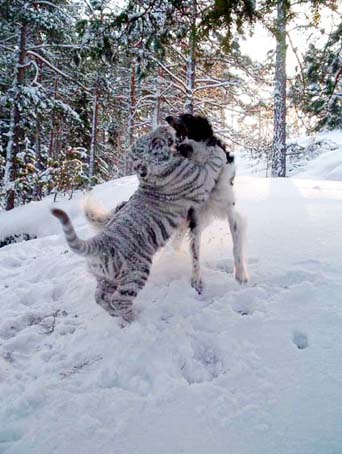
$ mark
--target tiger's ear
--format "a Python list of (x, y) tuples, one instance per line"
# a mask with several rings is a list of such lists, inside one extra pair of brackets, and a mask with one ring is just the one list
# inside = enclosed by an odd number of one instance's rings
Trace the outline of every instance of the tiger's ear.
[(189, 159), (191, 159), (191, 157), (193, 153), (193, 147), (190, 145), (186, 143), (184, 143), (177, 146), (177, 150), (182, 157)]

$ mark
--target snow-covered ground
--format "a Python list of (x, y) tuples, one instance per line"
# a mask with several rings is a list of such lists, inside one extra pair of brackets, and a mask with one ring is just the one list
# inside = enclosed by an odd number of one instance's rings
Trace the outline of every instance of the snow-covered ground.
[[(17, 454), (134, 454), (342, 454), (342, 278), (342, 182), (304, 179), (273, 180), (244, 176), (237, 179), (238, 205), (249, 221), (248, 250), (251, 282), (244, 286), (237, 285), (232, 276), (231, 241), (226, 223), (213, 223), (203, 236), (203, 274), (207, 290), (199, 297), (189, 284), (190, 262), (186, 247), (180, 254), (168, 247), (155, 258), (151, 279), (136, 300), (138, 320), (124, 330), (94, 302), (95, 280), (88, 274), (84, 259), (68, 252), (59, 224), (49, 213), (51, 198), (18, 209), (0, 216), (0, 234), (5, 235), (24, 230), (39, 237), (35, 240), (11, 245), (0, 249), (1, 296), (0, 339), (0, 453)], [(127, 198), (136, 188), (136, 178), (129, 177), (95, 188), (95, 196), (110, 207)], [(71, 215), (80, 234), (86, 236), (91, 234), (81, 214), (80, 197), (60, 203)]]

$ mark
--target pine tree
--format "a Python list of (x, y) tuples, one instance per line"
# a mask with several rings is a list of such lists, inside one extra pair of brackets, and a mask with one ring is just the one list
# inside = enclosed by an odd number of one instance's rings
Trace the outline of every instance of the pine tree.
[[(308, 2), (300, 0), (294, 4), (288, 0), (273, 0), (260, 3), (259, 16), (264, 24), (273, 32), (276, 40), (276, 55), (275, 68), (274, 91), (274, 126), (272, 156), (272, 177), (286, 177), (286, 171), (286, 87), (287, 77), (286, 72), (287, 34), (287, 25), (289, 21), (294, 19), (296, 15), (294, 11), (296, 7), (309, 3), (312, 12), (313, 22), (306, 25), (313, 26), (319, 14), (319, 8), (327, 5), (333, 8), (336, 2), (333, 0), (311, 0)], [(275, 7), (277, 12), (277, 17), (273, 26), (267, 23), (267, 15), (274, 12)]]
[(276, 37), (276, 52), (274, 96), (274, 131), (272, 155), (272, 177), (286, 177), (286, 78), (286, 51), (287, 47), (286, 42), (286, 27), (288, 10), (287, 7), (287, 0), (277, 0), (277, 14), (275, 35)]
[[(77, 115), (70, 106), (61, 100), (52, 100), (49, 91), (52, 75), (62, 76), (70, 81), (70, 77), (55, 66), (56, 56), (60, 54), (59, 49), (63, 40), (69, 35), (71, 23), (66, 8), (67, 2), (62, 0), (58, 2), (32, 1), (16, 0), (12, 2), (2, 0), (0, 5), (1, 23), (0, 31), (2, 39), (6, 44), (2, 45), (3, 55), (14, 75), (12, 81), (2, 79), (1, 84), (2, 97), (1, 101), (5, 108), (2, 125), (4, 132), (3, 148), (6, 152), (6, 162), (4, 176), (4, 189), (5, 209), (10, 209), (14, 208), (16, 198), (20, 197), (22, 182), (20, 166), (25, 164), (26, 160), (17, 159), (20, 153), (26, 153), (28, 149), (37, 154), (35, 162), (39, 163), (39, 157), (42, 153), (42, 133), (45, 126), (43, 120), (47, 114), (55, 109), (64, 112), (64, 115), (77, 119)], [(38, 193), (37, 188), (32, 188), (33, 193)], [(36, 168), (37, 173), (42, 169)]]
[[(342, 50), (341, 46), (342, 34), (342, 25), (340, 24), (329, 35), (325, 40), (323, 35), (317, 43), (311, 43), (305, 55), (302, 65), (302, 72), (297, 75), (295, 84), (292, 93), (292, 101), (313, 120), (313, 129), (316, 130), (342, 128)], [(325, 44), (319, 44), (325, 41)]]

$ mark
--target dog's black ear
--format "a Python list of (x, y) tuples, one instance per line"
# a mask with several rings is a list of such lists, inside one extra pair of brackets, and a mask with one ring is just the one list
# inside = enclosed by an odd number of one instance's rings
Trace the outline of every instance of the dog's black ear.
[(165, 119), (166, 122), (171, 126), (173, 126), (173, 124), (175, 120), (173, 116), (167, 116)]
[(187, 137), (187, 132), (185, 126), (180, 117), (177, 117), (169, 116), (165, 118), (165, 120), (176, 132), (176, 134), (179, 139), (184, 139), (182, 138)]

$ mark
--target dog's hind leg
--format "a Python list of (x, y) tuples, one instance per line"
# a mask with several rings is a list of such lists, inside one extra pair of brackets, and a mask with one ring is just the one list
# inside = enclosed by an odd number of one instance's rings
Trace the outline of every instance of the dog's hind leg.
[(191, 285), (200, 295), (203, 291), (203, 282), (201, 277), (200, 264), (200, 247), (201, 231), (199, 223), (194, 210), (190, 208), (188, 216), (189, 220), (190, 236), (190, 249), (192, 260), (192, 268)]
[(243, 283), (248, 282), (248, 274), (245, 256), (246, 221), (243, 218), (236, 210), (233, 205), (228, 208), (228, 220), (231, 233), (232, 236), (233, 248), (234, 266), (235, 278), (238, 282)]

